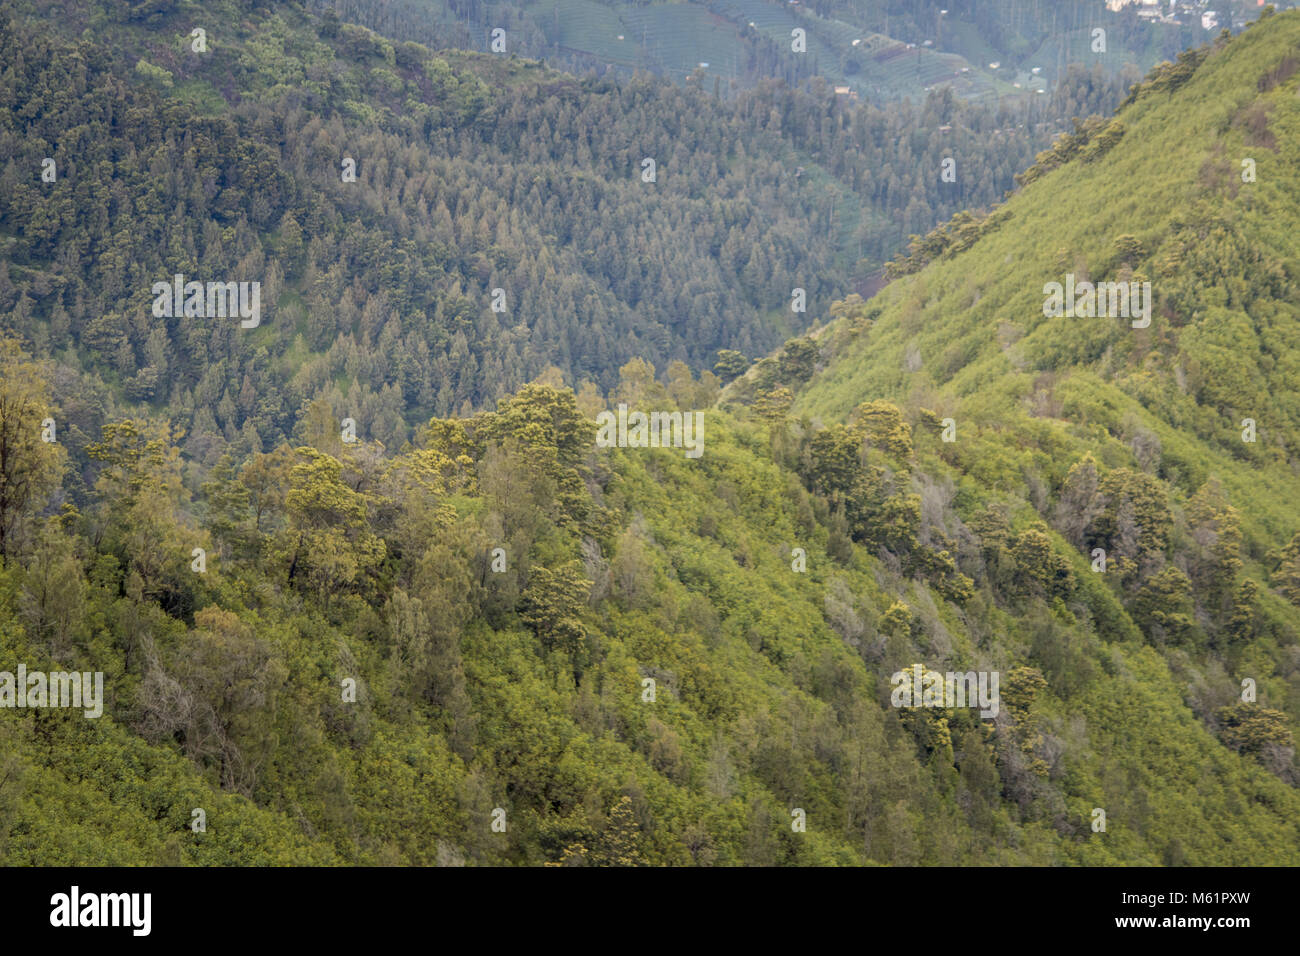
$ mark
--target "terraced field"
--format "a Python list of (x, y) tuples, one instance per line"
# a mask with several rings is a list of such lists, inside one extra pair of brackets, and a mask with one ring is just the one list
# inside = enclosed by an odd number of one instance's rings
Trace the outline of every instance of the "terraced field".
[(555, 27), (554, 38), (562, 48), (590, 55), (610, 63), (627, 68), (643, 67), (648, 65), (639, 45), (640, 37), (630, 36), (626, 26), (614, 8), (589, 0), (542, 0), (536, 5), (535, 12), (546, 25)]
[(1044, 41), (1025, 61), (1031, 66), (1041, 66), (1049, 84), (1058, 75), (1060, 64), (1067, 63), (1097, 64), (1112, 72), (1120, 71), (1127, 66), (1131, 66), (1144, 73), (1163, 58), (1157, 49), (1132, 50), (1116, 45), (1114, 33), (1110, 35), (1106, 53), (1099, 54), (1092, 51), (1091, 29), (1081, 28), (1068, 31)]
[[(1015, 57), (997, 53), (972, 23), (947, 17), (931, 37), (928, 27), (901, 38), (874, 33), (858, 23), (821, 17), (806, 7), (783, 0), (656, 0), (644, 6), (629, 0), (509, 0), (527, 18), (520, 51), (526, 56), (557, 57), (560, 67), (613, 66), (623, 72), (640, 69), (660, 73), (680, 82), (705, 62), (707, 72), (750, 85), (763, 77), (754, 75), (754, 54), (759, 36), (789, 57), (791, 31), (797, 27), (807, 30), (807, 54), (800, 75), (815, 73), (833, 85), (849, 85), (861, 97), (874, 100), (923, 97), (928, 89), (948, 82), (962, 98), (1022, 94), (1012, 84), (1013, 71), (1041, 67), (1037, 80), (1052, 88), (1066, 63), (1098, 64), (1113, 73), (1132, 65), (1140, 73), (1174, 54), (1165, 48), (1175, 36), (1151, 33), (1144, 49), (1123, 49), (1120, 30), (1110, 30), (1108, 53), (1102, 57), (1091, 51), (1091, 19), (1076, 10), (1068, 16), (1063, 10), (1036, 50), (1027, 39), (1017, 46)], [(470, 36), (472, 48), (486, 49), (487, 23), (479, 16), (472, 23), (450, 9), (449, 0), (387, 0), (401, 20), (417, 20), (413, 38), (442, 49), (450, 37)], [(865, 25), (870, 19), (861, 9), (839, 13)], [(987, 69), (990, 61), (1005, 61), (1003, 76)], [(341, 0), (348, 14), (356, 14), (358, 0)], [(374, 26), (382, 31), (389, 17), (381, 14)], [(933, 39), (945, 52), (923, 44)]]
[[(548, 35), (564, 51), (582, 54), (627, 69), (646, 68), (680, 80), (706, 62), (708, 72), (730, 77), (746, 58), (744, 32), (752, 30), (788, 51), (792, 29), (807, 30), (807, 53), (817, 73), (831, 84), (851, 86), (861, 95), (879, 99), (923, 95), (926, 87), (949, 81), (960, 95), (974, 97), (992, 93), (995, 85), (986, 75), (958, 55), (908, 47), (893, 38), (865, 32), (851, 23), (819, 17), (798, 7), (759, 0), (715, 0), (711, 3), (669, 2), (637, 7), (626, 5), (610, 6), (590, 0), (540, 0), (529, 9), (547, 27)], [(844, 67), (851, 58), (858, 69)]]
[(743, 63), (744, 55), (736, 25), (710, 12), (704, 6), (691, 3), (670, 3), (630, 9), (621, 16), (631, 37), (641, 41), (650, 58), (670, 75), (676, 77), (688, 74), (703, 62), (709, 63), (711, 72), (729, 73), (733, 64)]
[(753, 23), (755, 27), (761, 31), (772, 29), (790, 28), (792, 17), (785, 8), (769, 3), (764, 0), (718, 0), (708, 5), (711, 11), (732, 21), (741, 24)]

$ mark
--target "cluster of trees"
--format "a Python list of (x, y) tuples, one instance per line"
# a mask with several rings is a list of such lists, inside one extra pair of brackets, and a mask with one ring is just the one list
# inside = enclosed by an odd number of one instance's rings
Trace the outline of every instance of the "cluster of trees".
[[(48, 416), (50, 366), (5, 343), (0, 381), (0, 436), (18, 437), (0, 475), (6, 542), (0, 574), (0, 651), (33, 667), (101, 669), (108, 679), (104, 718), (22, 711), (3, 722), (5, 782), (0, 791), (0, 857), (9, 862), (548, 864), (552, 865), (1160, 862), (1179, 838), (1190, 862), (1290, 861), (1294, 845), (1272, 837), (1294, 814), (1294, 791), (1249, 763), (1230, 764), (1180, 711), (1177, 689), (1154, 680), (1149, 710), (1120, 719), (1129, 690), (1092, 634), (1055, 539), (1026, 525), (1013, 535), (995, 506), (963, 523), (926, 458), (938, 438), (925, 422), (915, 431), (892, 402), (864, 402), (847, 425), (815, 430), (772, 401), (765, 417), (710, 411), (707, 456), (694, 463), (673, 450), (595, 449), (594, 398), (536, 381), (474, 418), (431, 419), (400, 453), (340, 437), (334, 409), (313, 404), (303, 444), (223, 459), (196, 495), (187, 486), (190, 469), (165, 421), (109, 421), (91, 446), (96, 472), (81, 507), (64, 506), (58, 443), (26, 440)], [(1001, 668), (1004, 717), (890, 707), (888, 675), (923, 659), (931, 669)], [(1291, 741), (1276, 709), (1220, 704), (1224, 739), (1247, 760), (1278, 766)], [(1208, 491), (1194, 512), (1204, 559), (1192, 569), (1199, 586), (1230, 588), (1232, 511)], [(617, 395), (638, 406), (689, 407), (717, 385), (677, 373), (665, 386), (646, 362), (623, 368)], [(1093, 507), (1083, 535), (1119, 535), (1160, 505), (1141, 481), (1111, 471), (1095, 493), (1135, 499)], [(1127, 825), (1106, 842), (1088, 830), (1090, 808), (1100, 802)], [(1062, 727), (1062, 713), (1086, 714), (1100, 762)], [(1146, 776), (1146, 750), (1179, 754), (1162, 777)], [(1088, 498), (1087, 462), (1072, 473), (1069, 496)], [(1234, 844), (1215, 839), (1221, 814), (1234, 820)], [(795, 348), (785, 367), (792, 381), (809, 373)], [(1130, 800), (1135, 774), (1150, 791), (1147, 803)], [(806, 814), (807, 832), (791, 829), (792, 811)], [(1179, 816), (1186, 793), (1203, 813)], [(791, 543), (807, 552), (793, 569)]]
[[(1192, 655), (1216, 668), (1231, 670), (1254, 658), (1257, 640), (1293, 645), (1300, 636), (1292, 621), (1262, 603), (1260, 582), (1244, 574), (1242, 519), (1216, 479), (1210, 478), (1174, 511), (1174, 490), (1164, 481), (1137, 467), (1102, 468), (1090, 452), (1070, 467), (1054, 500), (1037, 501), (1032, 517), (1019, 516), (1012, 502), (974, 498), (957, 508), (946, 462), (932, 460), (935, 472), (919, 468), (911, 427), (900, 407), (880, 399), (859, 405), (847, 423), (820, 427), (770, 411), (774, 404), (789, 410), (788, 388), (759, 392), (752, 406), (771, 425), (773, 455), (799, 474), (829, 524), (828, 554), (845, 561), (852, 552), (849, 540), (862, 545), (895, 572), (928, 584), (934, 595), (979, 616), (978, 591), (1017, 614), (1048, 605), (1070, 620), (1093, 621), (1104, 633), (1137, 635), (1159, 649)], [(1254, 757), (1291, 784), (1298, 779), (1291, 719), (1285, 711), (1256, 704), (1253, 699), (1221, 707), (1198, 701), (1197, 712), (1226, 745)], [(1275, 587), (1299, 609), (1300, 593), (1294, 585), (1300, 533), (1273, 557)], [(1059, 669), (1081, 663), (1057, 646), (1035, 648), (1055, 682), (1071, 683)], [(945, 426), (929, 409), (912, 408), (910, 416), (932, 444)], [(883, 632), (911, 625), (911, 612), (900, 602), (881, 617)]]

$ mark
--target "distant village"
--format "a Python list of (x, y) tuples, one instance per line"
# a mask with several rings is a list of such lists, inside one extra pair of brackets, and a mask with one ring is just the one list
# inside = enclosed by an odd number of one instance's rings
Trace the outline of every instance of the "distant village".
[[(1246, 27), (1247, 19), (1239, 13), (1235, 18), (1230, 11), (1233, 5), (1224, 0), (1146, 0), (1104, 0), (1106, 7), (1115, 12), (1129, 6), (1138, 6), (1137, 16), (1144, 19), (1172, 24), (1195, 23), (1198, 19), (1205, 30), (1216, 30), (1227, 26), (1235, 31)], [(1276, 8), (1284, 8), (1290, 4), (1274, 2)], [(1262, 8), (1267, 0), (1257, 0), (1256, 5)]]
[[(1280, 10), (1300, 6), (1300, 0), (1099, 0), (1109, 11), (1118, 12), (1134, 6), (1136, 17), (1151, 22), (1172, 25), (1197, 24), (1206, 31), (1215, 33), (1227, 27), (1236, 32), (1244, 28), (1268, 2)], [(1042, 94), (1048, 92), (1049, 80), (1040, 66), (1004, 70), (1001, 61), (987, 63), (988, 72), (999, 75), (1015, 88)], [(918, 43), (896, 41), (873, 52), (875, 60), (883, 61), (918, 49)], [(857, 100), (860, 94), (848, 82), (833, 86), (834, 94), (849, 100)], [(950, 82), (972, 72), (970, 67), (958, 67), (952, 74), (924, 88), (927, 92), (945, 82)], [(940, 54), (933, 39), (924, 39), (919, 46)], [(867, 40), (856, 38), (852, 43), (855, 48)], [(800, 6), (800, 0), (785, 0), (792, 6)], [(699, 63), (700, 68), (707, 68), (708, 63)], [(940, 10), (940, 15), (946, 15), (948, 10)]]

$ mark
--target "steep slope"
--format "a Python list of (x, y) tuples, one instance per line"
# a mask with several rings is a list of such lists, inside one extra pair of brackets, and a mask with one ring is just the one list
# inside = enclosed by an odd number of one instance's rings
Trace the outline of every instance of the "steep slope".
[[(1300, 375), (1296, 291), (1296, 115), (1295, 14), (1286, 14), (1201, 58), (1190, 55), (1143, 86), (1134, 101), (1061, 167), (1039, 177), (990, 219), (987, 234), (961, 253), (958, 241), (919, 275), (891, 285), (869, 308), (878, 317), (866, 336), (842, 336), (833, 325), (817, 334), (826, 368), (799, 396), (797, 410), (828, 421), (842, 420), (865, 396), (905, 399), (959, 420), (959, 438), (946, 455), (975, 474), (997, 443), (1041, 434), (1034, 442), (1057, 442), (1048, 484), (1058, 488), (1071, 461), (1089, 449), (1100, 458), (1107, 441), (1130, 445), (1146, 469), (1189, 495), (1212, 473), (1243, 506), (1247, 550), (1257, 557), (1295, 531), (1295, 460), (1300, 434)], [(1067, 274), (1095, 281), (1150, 281), (1155, 303), (1150, 328), (1136, 328), (1126, 319), (1045, 317), (1046, 283), (1064, 283)], [(1138, 432), (1157, 438), (1156, 452), (1142, 456)], [(1256, 441), (1242, 441), (1245, 418), (1256, 421)]]
[[(1002, 602), (1003, 596), (1063, 558), (1073, 569), (1075, 584), (1060, 587), (1060, 567), (1041, 581), (1070, 637), (1042, 641), (994, 617), (968, 624), (985, 653), (1023, 654), (1046, 673), (1059, 722), (1087, 721), (1095, 748), (1105, 736), (1097, 696), (1140, 695), (1140, 683), (1177, 690), (1175, 709), (1143, 724), (1152, 735), (1201, 736), (1184, 710), (1231, 747), (1254, 754), (1292, 786), (1297, 778), (1292, 741), (1300, 715), (1298, 445), (1300, 434), (1297, 159), (1300, 13), (1270, 16), (1239, 38), (1157, 70), (1110, 123), (1065, 139), (1024, 177), (1029, 186), (985, 221), (960, 220), (915, 245), (900, 278), (870, 303), (851, 302), (834, 310), (850, 313), (761, 364), (730, 388), (730, 396), (771, 399), (800, 356), (811, 377), (793, 403), (806, 428), (843, 421), (865, 400), (896, 401), (917, 432), (915, 533), (952, 546), (959, 567)], [(1150, 282), (1155, 302), (1150, 327), (1136, 329), (1132, 318), (1046, 316), (1051, 284), (1068, 280)], [(1200, 775), (1155, 762), (1152, 740), (1126, 730), (1088, 772), (1143, 775), (1143, 789), (1171, 774), (1194, 792)], [(1098, 668), (1120, 667), (1122, 678), (1088, 680)], [(1136, 658), (1147, 662), (1146, 677), (1123, 674)], [(877, 541), (870, 526), (854, 529), (855, 537)], [(1165, 856), (1182, 861), (1185, 840)], [(819, 475), (816, 442), (808, 474)]]

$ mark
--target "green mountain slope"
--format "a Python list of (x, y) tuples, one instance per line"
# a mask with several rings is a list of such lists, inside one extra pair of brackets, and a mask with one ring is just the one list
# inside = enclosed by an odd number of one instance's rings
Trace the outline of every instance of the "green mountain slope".
[[(799, 397), (797, 410), (828, 421), (841, 420), (865, 396), (915, 400), (958, 419), (960, 438), (948, 455), (965, 468), (997, 478), (1029, 500), (1023, 478), (999, 473), (993, 446), (1023, 432), (1052, 452), (1055, 474), (1042, 475), (1056, 489), (1073, 459), (1090, 450), (1100, 458), (1108, 443), (1128, 444), (1130, 459), (1189, 495), (1213, 474), (1242, 508), (1247, 550), (1257, 557), (1295, 530), (1293, 464), (1300, 435), (1300, 383), (1295, 296), (1296, 240), (1290, 225), (1300, 212), (1294, 185), (1296, 146), (1295, 57), (1285, 45), (1297, 19), (1289, 14), (1214, 53), (1196, 70), (1191, 56), (1150, 84), (1109, 125), (1123, 136), (1098, 159), (1084, 154), (1033, 182), (993, 218), (1001, 220), (967, 251), (944, 254), (919, 276), (893, 284), (870, 307), (879, 317), (867, 336), (838, 336), (832, 327), (818, 332), (827, 368)], [(1043, 317), (1044, 284), (1063, 281), (1067, 272), (1096, 281), (1151, 281), (1156, 306), (1150, 328), (1136, 329), (1125, 319)], [(1241, 440), (1245, 418), (1256, 421), (1257, 441)], [(1157, 452), (1143, 455), (1139, 434), (1155, 437)]]
[[(1266, 762), (1286, 781), (1297, 779), (1291, 738), (1300, 710), (1300, 671), (1297, 667), (1297, 460), (1300, 390), (1296, 180), (1300, 15), (1274, 16), (1238, 39), (1156, 71), (1109, 126), (1043, 156), (1024, 191), (966, 237), (963, 225), (917, 246), (913, 258), (936, 260), (812, 336), (819, 370), (799, 392), (793, 408), (805, 423), (842, 422), (866, 399), (895, 401), (918, 431), (923, 480), (912, 485), (934, 512), (921, 518), (957, 544), (975, 533), (987, 558), (989, 511), (1002, 511), (1013, 530), (1043, 529), (1075, 570), (1079, 589), (1058, 610), (1108, 657), (1140, 651), (1204, 727), (1240, 747), (1235, 706), (1247, 677), (1259, 687), (1259, 705), (1275, 709), (1277, 747)], [(1066, 272), (1097, 281), (1151, 281), (1156, 306), (1150, 328), (1134, 328), (1130, 319), (1045, 317), (1046, 283), (1064, 281)], [(1067, 641), (1063, 647), (1035, 649), (1032, 657), (1068, 687), (1088, 656)], [(782, 379), (781, 361), (767, 360), (731, 388), (735, 396), (766, 394)], [(1150, 518), (1137, 514), (1125, 536), (1122, 511), (1139, 487), (1149, 488)], [(1105, 548), (1110, 563), (1104, 576), (1089, 566), (1093, 547)], [(1059, 711), (1091, 722), (1088, 703)], [(995, 571), (958, 560), (976, 578)], [(1173, 715), (1146, 725), (1162, 735)], [(1152, 743), (1128, 738), (1124, 745), (1148, 751)], [(993, 640), (1010, 650), (1014, 637)], [(1118, 747), (1107, 762), (1124, 762)]]
[[(6, 340), (0, 353), (1, 482), (0, 669), (103, 671), (106, 713), (0, 708), (0, 859), (7, 863), (872, 864), (1293, 865), (1300, 861), (1300, 800), (1295, 752), (1300, 633), (1294, 365), (1286, 346), (1296, 333), (1295, 193), (1300, 13), (1271, 15), (1239, 37), (1157, 73), (1110, 125), (1061, 142), (999, 213), (920, 240), (878, 300), (838, 302), (827, 325), (758, 364), (724, 391), (677, 365), (659, 382), (644, 361), (625, 363), (609, 395), (568, 389), (553, 372), (473, 418), (433, 418), (400, 450), (340, 434), (348, 406), (308, 401), (294, 442), (259, 451), (224, 441), (210, 472), (180, 450), (172, 424), (144, 413), (103, 425), (67, 399), (70, 365)], [(1122, 320), (1045, 318), (1043, 286), (1067, 274), (1151, 280), (1157, 306), (1149, 329)], [(1000, 674), (999, 713), (985, 720), (971, 707), (894, 707), (891, 675), (917, 666)], [(702, 451), (596, 445), (597, 413), (618, 407), (703, 414)], [(67, 448), (38, 439), (44, 418), (86, 431), (84, 475), (64, 473)], [(1240, 182), (1241, 158), (1256, 160), (1256, 182)], [(1257, 441), (1240, 441), (1246, 417), (1256, 419)]]

